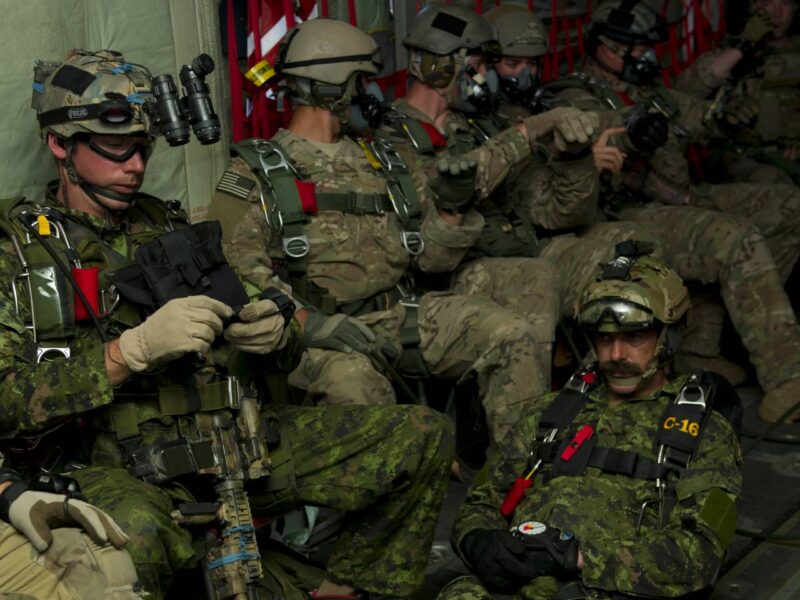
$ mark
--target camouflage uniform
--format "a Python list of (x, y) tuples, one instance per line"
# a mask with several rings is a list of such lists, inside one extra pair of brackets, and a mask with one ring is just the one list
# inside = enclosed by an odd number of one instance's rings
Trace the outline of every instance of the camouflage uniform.
[[(625, 202), (614, 204), (613, 198), (603, 198), (619, 218), (648, 224), (664, 241), (669, 261), (684, 280), (719, 284), (721, 295), (733, 323), (747, 349), (761, 385), (767, 395), (762, 407), (771, 403), (770, 392), (791, 396), (790, 388), (800, 383), (800, 330), (782, 283), (795, 262), (800, 245), (786, 242), (794, 233), (794, 199), (797, 191), (790, 186), (767, 187), (737, 184), (733, 186), (709, 186), (710, 196), (698, 203), (711, 209), (689, 206), (667, 206), (654, 203), (636, 204)], [(598, 72), (598, 68), (588, 58), (582, 72), (558, 94), (568, 103), (583, 110), (605, 110), (621, 91), (633, 100), (646, 100), (646, 90), (622, 82), (612, 88)], [(658, 171), (671, 174), (670, 181), (687, 181), (688, 174), (678, 138), (673, 130), (667, 145), (657, 151), (653, 163)], [(709, 322), (699, 323), (698, 327), (712, 325), (717, 330), (704, 333), (683, 346), (685, 350), (711, 357), (719, 353), (720, 319), (716, 324)], [(682, 120), (696, 125), (700, 108), (696, 103), (681, 107)], [(757, 207), (756, 227), (745, 218), (746, 200)], [(618, 122), (618, 113), (605, 112), (609, 124)], [(670, 97), (684, 98), (669, 91)], [(763, 238), (773, 233), (772, 241)], [(620, 99), (618, 108), (625, 106)]]
[[(552, 338), (555, 325), (561, 317), (571, 317), (577, 294), (598, 263), (613, 256), (615, 242), (631, 239), (651, 241), (660, 248), (660, 241), (644, 226), (630, 222), (605, 224), (588, 238), (565, 233), (579, 230), (593, 221), (596, 215), (599, 180), (590, 157), (568, 160), (548, 158), (543, 151), (508, 152), (509, 141), (522, 137), (512, 125), (531, 113), (520, 115), (511, 105), (501, 104), (500, 113), (493, 119), (472, 120), (452, 110), (445, 121), (444, 144), (422, 153), (412, 139), (394, 126), (387, 126), (378, 134), (389, 137), (408, 164), (413, 165), (412, 173), (422, 184), (440, 158), (451, 154), (478, 161), (477, 202), (486, 222), (480, 238), (467, 254), (467, 259), (453, 276), (451, 290), (461, 293), (481, 293), (527, 317), (536, 324), (540, 339)], [(430, 118), (400, 98), (393, 105), (399, 113), (432, 127)], [(542, 319), (543, 300), (554, 308), (546, 312), (552, 317)], [(555, 267), (560, 277), (546, 276)]]
[[(360, 305), (359, 319), (398, 342), (405, 318), (405, 307), (391, 298), (397, 284), (401, 284), (411, 264), (426, 272), (446, 272), (453, 269), (480, 232), (484, 219), (473, 210), (466, 214), (463, 226), (448, 225), (423, 196), (423, 215), (420, 232), (425, 244), (423, 253), (412, 258), (401, 242), (402, 227), (396, 213), (367, 214), (326, 210), (310, 215), (305, 227), (310, 249), (305, 261), (305, 277), (335, 297), (338, 310)], [(444, 292), (422, 295), (417, 316), (420, 354), (428, 371), (434, 376), (462, 378), (475, 373), (494, 440), (500, 438), (515, 421), (522, 403), (546, 387), (547, 358), (537, 355), (536, 335), (522, 317), (483, 298)], [(274, 280), (275, 269), (286, 263), (279, 238), (267, 223), (260, 201), (264, 184), (242, 158), (233, 158), (212, 202), (210, 215), (222, 222), (225, 253), (232, 265), (247, 279), (263, 286)], [(313, 348), (305, 352), (300, 367), (292, 373), (289, 381), (325, 404), (370, 404), (395, 402), (392, 386), (364, 355)], [(273, 137), (308, 182), (313, 183), (317, 194), (327, 192), (357, 192), (361, 194), (385, 194), (386, 180), (374, 171), (362, 149), (348, 136), (335, 144), (315, 144), (283, 129)], [(236, 188), (225, 183), (236, 180)]]
[(726, 86), (727, 103), (744, 96), (755, 101), (758, 107), (756, 122), (735, 133), (721, 148), (712, 147), (714, 159), (722, 161), (726, 177), (731, 181), (739, 182), (800, 184), (800, 167), (797, 162), (783, 157), (783, 149), (796, 147), (800, 139), (800, 96), (797, 92), (797, 82), (800, 75), (800, 36), (793, 36), (785, 47), (778, 49), (768, 49), (764, 57), (763, 74), (748, 73), (731, 85), (726, 78), (720, 79), (714, 75), (711, 66), (723, 49), (714, 49), (699, 56), (695, 62), (678, 76), (675, 83), (676, 89), (699, 98), (711, 98), (720, 87)]
[(111, 546), (100, 547), (92, 543), (88, 536), (76, 529), (62, 528), (53, 531), (53, 542), (46, 552), (40, 554), (35, 551), (25, 536), (17, 532), (11, 525), (0, 522), (0, 598), (11, 600), (135, 600), (143, 597), (134, 591), (132, 583), (136, 581), (136, 571), (126, 550), (117, 550)]
[[(549, 477), (549, 466), (544, 467), (510, 519), (504, 518), (498, 510), (515, 478), (530, 472), (539, 418), (556, 396), (552, 393), (531, 403), (510, 438), (512, 444), (502, 452), (493, 453), (475, 480), (456, 519), (451, 543), (458, 549), (466, 533), (476, 529), (506, 529), (532, 520), (576, 534), (585, 561), (576, 586), (574, 598), (612, 598), (615, 592), (648, 597), (678, 596), (701, 588), (713, 580), (735, 525), (735, 502), (741, 487), (738, 443), (732, 427), (719, 413), (712, 413), (695, 458), (677, 482), (678, 501), (665, 527), (658, 529), (656, 505), (650, 505), (645, 512), (642, 529), (636, 533), (636, 520), (643, 502), (657, 497), (652, 481), (611, 474), (589, 466), (584, 475)], [(596, 423), (597, 446), (632, 451), (655, 461), (654, 441), (666, 408), (687, 380), (679, 376), (649, 397), (610, 407), (604, 383), (593, 389), (573, 423)], [(535, 579), (515, 593), (514, 599), (550, 599), (567, 583), (548, 576)], [(438, 598), (494, 599), (474, 577), (459, 579), (443, 590)]]
[[(322, 412), (315, 409), (278, 409), (266, 411), (275, 419), (282, 442), (270, 450), (276, 472), (251, 491), (251, 505), (270, 515), (300, 502), (346, 509), (356, 506), (363, 524), (346, 529), (342, 539), (358, 534), (359, 543), (343, 544), (330, 571), (365, 589), (405, 594), (421, 581), (425, 553), (403, 563), (396, 548), (407, 546), (403, 536), (413, 531), (416, 540), (432, 534), (452, 452), (448, 423), (424, 409), (405, 408)], [(103, 348), (93, 327), (82, 326), (70, 358), (34, 364), (24, 357), (36, 347), (16, 314), (8, 282), (18, 269), (10, 241), (3, 239), (0, 272), (5, 273), (0, 366), (5, 387), (0, 422), (6, 435), (38, 435), (72, 415), (81, 414), (83, 449), (87, 454), (75, 454), (76, 448), (64, 447), (65, 457), (93, 465), (73, 472), (89, 501), (109, 513), (132, 538), (129, 548), (144, 587), (156, 598), (167, 590), (173, 571), (193, 566), (197, 559), (190, 532), (176, 525), (169, 515), (177, 503), (194, 501), (187, 488), (175, 482), (158, 487), (137, 480), (127, 472), (115, 427), (114, 407), (136, 397), (137, 422), (143, 445), (177, 439), (177, 418), (162, 415), (150, 390), (167, 382), (150, 375), (136, 375), (120, 388), (112, 389), (105, 375)], [(160, 233), (151, 218), (134, 206), (115, 228), (89, 215), (62, 208), (51, 195), (48, 205), (60, 208), (68, 235), (80, 253), (84, 267), (97, 266), (105, 269), (130, 257), (139, 243)], [(136, 324), (141, 317), (124, 302), (112, 314), (106, 326), (115, 332)], [(299, 349), (296, 335), (268, 369), (295, 364)], [(402, 528), (376, 526), (375, 519), (406, 518)], [(401, 476), (416, 482), (394, 492), (393, 482)], [(367, 556), (370, 568), (358, 573), (351, 566)], [(353, 480), (343, 489), (344, 473), (353, 473)], [(383, 498), (380, 508), (370, 509), (378, 494)], [(325, 452), (310, 451), (317, 443)], [(361, 529), (369, 530), (374, 542)], [(395, 452), (380, 451), (379, 445)]]

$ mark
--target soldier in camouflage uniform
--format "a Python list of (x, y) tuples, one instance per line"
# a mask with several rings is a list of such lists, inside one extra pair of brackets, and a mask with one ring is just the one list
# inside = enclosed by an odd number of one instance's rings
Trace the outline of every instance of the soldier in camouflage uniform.
[[(602, 198), (604, 209), (615, 217), (649, 224), (666, 243), (670, 262), (685, 280), (707, 284), (717, 282), (727, 311), (748, 352), (765, 394), (758, 412), (764, 420), (776, 421), (793, 405), (800, 390), (800, 328), (781, 284), (794, 265), (800, 246), (794, 238), (796, 189), (791, 186), (770, 186), (742, 184), (705, 187), (712, 194), (704, 199), (697, 188), (676, 193), (673, 184), (689, 180), (681, 143), (707, 129), (700, 126), (701, 104), (689, 98), (658, 86), (643, 85), (643, 80), (652, 84), (661, 71), (651, 56), (653, 43), (662, 38), (664, 24), (659, 15), (640, 2), (614, 0), (596, 8), (587, 40), (592, 54), (586, 58), (579, 72), (552, 85), (564, 101), (583, 110), (613, 108), (601, 116), (607, 124), (638, 118), (656, 111), (672, 115), (668, 143), (656, 150), (652, 160), (639, 159), (644, 175), (626, 162), (626, 173), (611, 181), (611, 188)], [(694, 333), (684, 346), (697, 366), (720, 354), (719, 341), (724, 317), (713, 303), (693, 308), (689, 331)], [(756, 226), (742, 216), (752, 207)], [(634, 110), (624, 111), (627, 102), (639, 102)], [(788, 420), (797, 420), (800, 412), (793, 412)], [(660, 204), (651, 199), (657, 198), (668, 204)]]
[(60, 494), (32, 488), (10, 469), (0, 468), (0, 577), (0, 597), (33, 600), (82, 600), (88, 598), (107, 600), (134, 600), (142, 597), (133, 590), (136, 579), (135, 569), (129, 555), (123, 548), (128, 539), (116, 523), (100, 510), (79, 500)]
[[(6, 451), (20, 464), (70, 468), (88, 500), (109, 513), (130, 536), (129, 549), (144, 588), (153, 599), (163, 597), (176, 571), (194, 566), (198, 559), (190, 532), (170, 518), (178, 503), (194, 501), (191, 491), (201, 462), (209, 467), (208, 455), (188, 454), (182, 439), (207, 422), (202, 411), (245, 401), (244, 395), (231, 396), (233, 390), (256, 386), (269, 436), (254, 442), (269, 443), (270, 475), (247, 482), (251, 508), (268, 516), (304, 503), (356, 512), (344, 528), (318, 595), (353, 593), (356, 588), (404, 596), (420, 585), (452, 454), (452, 439), (446, 420), (418, 407), (358, 410), (297, 408), (269, 403), (272, 377), (281, 379), (298, 364), (302, 348), (298, 325), (278, 311), (279, 300), (257, 299), (261, 289), (245, 282), (247, 301), (234, 322), (222, 324), (234, 314), (229, 304), (201, 294), (175, 298), (156, 310), (142, 308), (130, 297), (116, 295), (110, 279), (131, 264), (136, 249), (166, 233), (192, 232), (180, 207), (138, 192), (154, 140), (152, 81), (149, 71), (110, 51), (73, 51), (62, 64), (39, 64), (34, 101), (44, 140), (57, 161), (59, 177), (40, 202), (4, 201), (2, 209), (0, 316), (0, 374), (3, 384), (0, 423)], [(47, 239), (54, 253), (80, 273), (97, 266), (100, 309), (95, 321), (80, 318), (72, 306), (73, 287), (58, 277), (44, 250)], [(216, 273), (202, 270), (222, 260), (195, 246), (180, 267), (199, 270), (199, 286)], [(183, 447), (183, 477), (167, 457)], [(422, 551), (410, 557), (403, 551), (413, 545)], [(26, 277), (33, 278), (29, 294), (24, 293)]]
[[(563, 236), (557, 244), (545, 246), (533, 224), (513, 216), (507, 197), (511, 187), (508, 181), (523, 177), (535, 181), (533, 195), (555, 197), (570, 205), (589, 205), (589, 215), (596, 209), (597, 175), (590, 159), (548, 161), (539, 155), (557, 153), (556, 141), (571, 152), (587, 144), (594, 132), (593, 115), (560, 110), (540, 115), (525, 114), (499, 126), (491, 113), (495, 106), (497, 76), (488, 67), (498, 56), (496, 29), (476, 12), (455, 6), (432, 6), (419, 14), (403, 44), (409, 49), (409, 69), (413, 79), (408, 95), (396, 101), (376, 135), (391, 140), (418, 180), (435, 177), (441, 161), (453, 158), (477, 162), (476, 185), (449, 199), (455, 209), (477, 208), (486, 220), (480, 235), (451, 279), (451, 292), (482, 295), (525, 316), (534, 327), (540, 342), (553, 341), (555, 323), (563, 316), (570, 316), (568, 307), (596, 261), (610, 258), (614, 245), (579, 241), (573, 236)], [(559, 279), (543, 277), (543, 259), (559, 271)], [(547, 300), (554, 309), (543, 312)]]
[[(464, 188), (473, 189), (476, 165), (460, 160), (447, 164), (425, 185), (413, 182), (407, 167), (389, 142), (356, 142), (345, 133), (360, 124), (361, 116), (379, 113), (363, 82), (366, 75), (378, 73), (376, 45), (369, 36), (342, 22), (315, 18), (289, 33), (277, 67), (286, 77), (295, 103), (291, 123), (269, 140), (251, 140), (235, 147), (236, 154), (216, 191), (210, 214), (222, 222), (227, 257), (245, 277), (266, 286), (278, 274), (287, 281), (304, 309), (298, 313), (309, 349), (290, 381), (324, 404), (358, 404), (395, 403), (394, 391), (386, 374), (402, 344), (404, 351), (397, 368), (401, 373), (462, 379), (475, 376), (493, 440), (498, 441), (515, 421), (523, 403), (548, 384), (550, 339), (540, 340), (525, 318), (481, 297), (444, 292), (416, 294), (408, 277), (410, 266), (427, 273), (451, 272), (480, 233), (484, 219), (473, 209), (459, 210), (444, 198), (462, 197)], [(512, 155), (529, 147), (520, 134), (505, 150)]]
[(509, 449), (492, 454), (469, 490), (455, 522), (452, 543), (474, 575), (454, 580), (440, 593), (439, 598), (493, 600), (493, 591), (513, 595), (514, 600), (640, 597), (678, 597), (704, 588), (712, 583), (736, 528), (736, 502), (741, 486), (740, 450), (734, 427), (723, 415), (739, 403), (730, 387), (732, 405), (721, 403), (721, 389), (713, 406), (702, 401), (688, 409), (685, 400), (696, 400), (713, 385), (707, 376), (671, 376), (669, 364), (677, 347), (674, 333), (689, 305), (688, 293), (678, 276), (661, 262), (649, 257), (623, 256), (601, 266), (601, 272), (583, 291), (577, 312), (599, 362), (579, 372), (561, 393), (545, 395), (531, 404), (511, 437)]
[(800, 38), (797, 20), (798, 0), (751, 0), (751, 15), (739, 36), (729, 36), (720, 47), (703, 54), (676, 78), (676, 88), (699, 98), (714, 98), (708, 115), (723, 111), (727, 105), (753, 105), (755, 118), (730, 132), (730, 139), (720, 148), (716, 143), (712, 151), (711, 164), (721, 164), (726, 181), (766, 183), (800, 183), (800, 163), (797, 158), (800, 141), (800, 94), (797, 87), (800, 82)]

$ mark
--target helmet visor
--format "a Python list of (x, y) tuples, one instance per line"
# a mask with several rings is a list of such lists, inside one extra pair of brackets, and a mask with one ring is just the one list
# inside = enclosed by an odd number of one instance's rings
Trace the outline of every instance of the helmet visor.
[(583, 305), (580, 310), (579, 321), (581, 325), (598, 328), (605, 324), (614, 324), (621, 329), (630, 330), (649, 328), (653, 326), (656, 319), (651, 309), (635, 302), (619, 298), (603, 298), (594, 300)]

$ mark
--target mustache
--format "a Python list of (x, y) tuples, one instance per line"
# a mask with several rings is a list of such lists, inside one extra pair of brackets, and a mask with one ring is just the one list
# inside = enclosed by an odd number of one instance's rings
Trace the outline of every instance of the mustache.
[(625, 361), (605, 361), (599, 363), (599, 370), (605, 372), (612, 372), (621, 375), (629, 375), (631, 376), (643, 374), (643, 370), (635, 364), (632, 364)]

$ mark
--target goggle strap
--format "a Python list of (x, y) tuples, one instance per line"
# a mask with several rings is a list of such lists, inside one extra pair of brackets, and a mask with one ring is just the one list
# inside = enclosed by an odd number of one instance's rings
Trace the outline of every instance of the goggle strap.
[[(113, 124), (124, 124), (130, 122), (133, 117), (133, 112), (128, 104), (119, 102), (102, 102), (97, 104), (83, 105), (67, 106), (40, 113), (37, 118), (41, 127), (47, 127), (63, 123), (98, 119)], [(119, 111), (125, 114), (125, 119), (118, 121), (107, 121), (103, 118), (110, 110)]]

